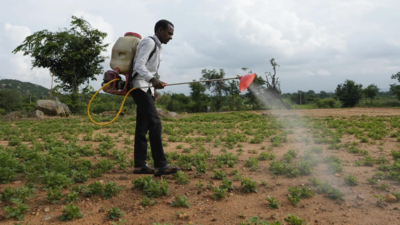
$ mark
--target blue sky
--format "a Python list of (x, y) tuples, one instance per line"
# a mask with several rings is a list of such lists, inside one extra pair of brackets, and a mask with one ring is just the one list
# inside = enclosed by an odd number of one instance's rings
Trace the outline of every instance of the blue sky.
[[(400, 70), (400, 1), (392, 0), (335, 0), (327, 1), (307, 0), (301, 1), (279, 0), (270, 1), (266, 0), (173, 0), (119, 1), (87, 0), (83, 1), (63, 0), (54, 1), (46, 0), (19, 0), (17, 1), (2, 1), (0, 12), (0, 79), (16, 79), (50, 87), (51, 79), (48, 69), (31, 69), (30, 58), (21, 54), (12, 54), (11, 51), (23, 41), (26, 36), (40, 30), (47, 29), (52, 31), (69, 26), (72, 14), (81, 17), (90, 22), (92, 26), (108, 34), (105, 42), (110, 44), (109, 51), (103, 54), (109, 57), (112, 46), (118, 38), (128, 31), (140, 33), (144, 36), (152, 35), (155, 23), (160, 19), (169, 19), (175, 26), (174, 39), (164, 46), (163, 57), (159, 72), (163, 81), (169, 83), (189, 81), (200, 78), (202, 69), (225, 69), (227, 77), (233, 77), (237, 74), (244, 74), (241, 67), (248, 67), (260, 75), (273, 71), (268, 60), (274, 57), (279, 65), (277, 72), (281, 82), (281, 88), (284, 93), (309, 90), (320, 91), (334, 91), (337, 85), (348, 78), (366, 86), (373, 83), (383, 90), (388, 90), (390, 84), (397, 82), (389, 77)], [(165, 91), (189, 94), (190, 90), (187, 85), (166, 87)], [(98, 81), (90, 83), (96, 90), (100, 86), (102, 75), (98, 75)], [(110, 69), (109, 60), (103, 65), (105, 70)]]

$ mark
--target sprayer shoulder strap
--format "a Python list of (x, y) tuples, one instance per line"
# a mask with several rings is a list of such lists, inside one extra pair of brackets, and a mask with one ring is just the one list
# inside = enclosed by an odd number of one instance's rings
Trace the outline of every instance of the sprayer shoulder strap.
[[(157, 47), (157, 44), (154, 38), (150, 36), (148, 37), (150, 38), (154, 41), (155, 45), (154, 48), (150, 54), (147, 62), (149, 61), (156, 51)], [(133, 58), (132, 59), (129, 75), (130, 74), (134, 73), (133, 72), (134, 62), (135, 57)], [(132, 77), (131, 81), (132, 79), (132, 82), (134, 78), (135, 79), (137, 77), (138, 73), (136, 72)]]

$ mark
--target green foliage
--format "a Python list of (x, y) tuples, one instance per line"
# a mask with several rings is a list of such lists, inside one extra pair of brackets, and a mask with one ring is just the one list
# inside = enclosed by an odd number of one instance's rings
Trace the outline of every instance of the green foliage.
[(119, 218), (120, 218), (124, 215), (123, 214), (120, 210), (120, 208), (116, 207), (114, 207), (109, 210), (108, 211), (107, 219), (112, 220)]
[(16, 188), (11, 189), (11, 187), (7, 187), (0, 196), (0, 200), (2, 201), (6, 201), (10, 202), (14, 201), (18, 201), (22, 203), (23, 203), (29, 198), (33, 197), (33, 194), (34, 188), (26, 186), (22, 186), (21, 188), (16, 187)]
[(137, 188), (138, 188), (144, 191), (148, 197), (157, 197), (161, 195), (165, 195), (169, 193), (169, 189), (167, 181), (163, 179), (155, 181), (153, 180), (152, 176), (148, 176), (146, 177), (141, 177), (133, 180), (132, 183), (136, 189)]
[(176, 207), (184, 207), (189, 208), (191, 206), (187, 201), (187, 197), (184, 197), (179, 194), (178, 195), (175, 200), (171, 203), (171, 206)]
[(144, 206), (151, 206), (156, 204), (156, 203), (153, 199), (149, 198), (146, 196), (144, 196), (141, 200), (141, 204)]
[(351, 175), (348, 175), (344, 177), (345, 184), (349, 186), (357, 186), (358, 184), (357, 178), (356, 177)]
[(0, 161), (2, 165), (1, 164), (0, 171), (0, 182), (3, 183), (7, 183), (15, 179), (16, 176), (18, 172), (21, 172), (22, 168), (22, 166), (19, 160), (4, 150), (0, 150)]
[(338, 104), (335, 99), (331, 98), (328, 98), (324, 99), (316, 99), (315, 104), (317, 108), (338, 108)]
[(264, 220), (263, 219), (259, 220), (260, 219), (256, 216), (254, 217), (250, 217), (247, 221), (247, 223), (245, 222), (240, 223), (239, 225), (280, 225), (282, 224), (278, 221), (272, 222), (267, 222)]
[[(77, 92), (79, 86), (91, 80), (96, 80), (97, 75), (103, 73), (102, 63), (105, 61), (106, 57), (101, 55), (101, 52), (105, 51), (108, 45), (101, 43), (107, 34), (92, 28), (88, 22), (83, 19), (72, 16), (71, 29), (65, 29), (55, 32), (51, 32), (47, 30), (38, 31), (31, 35), (25, 38), (23, 43), (13, 50), (13, 53), (21, 52), (25, 55), (29, 55), (33, 58), (32, 65), (34, 67), (48, 68), (54, 75), (61, 84), (61, 88), (65, 91), (72, 91), (72, 95), (71, 110), (74, 111), (78, 105)], [(70, 65), (67, 69), (64, 65)]]
[(262, 152), (258, 158), (258, 160), (262, 161), (267, 160), (274, 160), (276, 156), (274, 154), (265, 152)]
[(119, 194), (122, 188), (123, 187), (119, 186), (114, 182), (107, 182), (104, 186), (104, 190), (102, 196), (103, 194), (104, 199), (110, 199), (110, 198)]
[(174, 174), (174, 178), (177, 182), (177, 183), (182, 185), (187, 184), (190, 182), (189, 177), (185, 174), (179, 171), (178, 172)]
[(362, 96), (362, 84), (356, 84), (354, 81), (350, 80), (346, 80), (343, 84), (339, 84), (336, 89), (336, 95), (343, 104), (343, 107), (353, 107), (361, 100)]
[(379, 88), (374, 84), (372, 84), (368, 86), (364, 89), (363, 90), (363, 94), (365, 97), (370, 99), (370, 100), (372, 104), (372, 100), (377, 96), (379, 92)]
[(67, 203), (71, 203), (71, 202), (79, 200), (79, 192), (73, 191), (72, 191), (66, 195), (65, 196), (64, 202), (65, 201)]
[(246, 159), (245, 165), (246, 167), (250, 167), (252, 171), (253, 170), (254, 171), (258, 169), (258, 158), (252, 157), (250, 157), (247, 161)]
[(58, 204), (59, 203), (61, 198), (63, 197), (62, 192), (63, 191), (59, 188), (53, 188), (55, 189), (50, 188), (47, 192), (47, 195), (46, 200), (51, 203), (56, 204)]
[(220, 187), (218, 188), (219, 187), (215, 187), (213, 191), (214, 192), (213, 197), (216, 200), (218, 200), (226, 197), (228, 189)]
[(248, 193), (250, 192), (254, 192), (257, 193), (257, 189), (256, 186), (257, 182), (255, 181), (250, 180), (250, 178), (243, 178), (241, 182), (241, 186), (243, 186), (244, 191)]
[(223, 179), (220, 186), (221, 189), (233, 190), (232, 181), (228, 179)]
[(81, 218), (84, 216), (80, 213), (80, 209), (74, 204), (72, 203), (66, 206), (65, 206), (62, 212), (63, 213), (59, 218), (60, 221), (67, 221), (72, 220), (76, 218)]
[(223, 171), (214, 170), (214, 172), (213, 170), (214, 176), (211, 178), (216, 179), (217, 179), (221, 180), (225, 178), (226, 177), (226, 173)]
[(279, 205), (279, 201), (274, 197), (272, 197), (268, 195), (266, 199), (268, 203), (267, 204), (267, 208), (274, 209), (276, 209), (280, 207)]
[(300, 201), (301, 198), (309, 198), (313, 196), (314, 196), (314, 194), (311, 188), (303, 186), (300, 190), (296, 187), (288, 187), (288, 200), (294, 204), (295, 205), (297, 205)]
[(46, 170), (44, 174), (40, 176), (41, 178), (41, 183), (44, 184), (43, 189), (48, 190), (51, 188), (65, 188), (72, 184), (73, 182), (71, 178), (66, 175), (62, 173), (58, 173), (54, 171), (48, 172)]
[(284, 221), (287, 222), (292, 225), (299, 225), (306, 224), (306, 221), (305, 220), (298, 217), (294, 215), (290, 214), (289, 213), (287, 218), (284, 218)]
[(22, 201), (15, 199), (13, 199), (12, 202), (14, 203), (15, 207), (7, 206), (3, 209), (7, 213), (6, 217), (9, 218), (16, 218), (21, 221), (25, 219), (24, 217), (24, 213), (27, 211), (29, 211), (29, 206), (25, 204), (22, 203)]

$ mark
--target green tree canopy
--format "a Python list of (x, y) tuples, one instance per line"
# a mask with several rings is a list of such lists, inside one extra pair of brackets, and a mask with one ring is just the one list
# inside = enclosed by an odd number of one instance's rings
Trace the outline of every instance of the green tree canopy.
[[(37, 67), (48, 68), (56, 78), (56, 82), (59, 83), (60, 87), (63, 91), (71, 91), (77, 94), (79, 86), (90, 80), (96, 80), (96, 75), (103, 73), (103, 69), (101, 65), (105, 60), (105, 57), (100, 55), (102, 51), (105, 51), (108, 44), (103, 44), (103, 40), (107, 34), (91, 27), (89, 23), (83, 19), (72, 16), (71, 29), (64, 28), (56, 32), (51, 32), (47, 30), (38, 31), (26, 38), (23, 43), (13, 50), (13, 53), (21, 52), (25, 55), (29, 55), (33, 58), (32, 63), (32, 67)], [(71, 110), (74, 110), (74, 106), (77, 102), (79, 96), (73, 96)]]
[(350, 80), (346, 80), (343, 84), (339, 84), (336, 89), (336, 95), (341, 102), (342, 102), (344, 107), (353, 107), (361, 100), (362, 96), (362, 84), (356, 84), (354, 81)]
[[(204, 84), (205, 88), (211, 91), (214, 95), (213, 99), (216, 110), (219, 111), (223, 100), (222, 96), (226, 89), (225, 82), (226, 81), (215, 81), (211, 82), (207, 82)], [(225, 77), (225, 73), (223, 69), (221, 69), (218, 73), (215, 69), (213, 70), (202, 69), (202, 76), (201, 80), (221, 79)]]
[[(395, 95), (396, 95), (397, 99), (400, 100), (400, 85), (395, 84), (391, 84), (390, 87), (390, 92)], [(391, 79), (397, 79), (400, 83), (400, 72), (396, 73), (398, 74), (393, 74), (391, 77)]]
[(377, 96), (379, 92), (379, 88), (374, 84), (370, 84), (372, 85), (366, 86), (368, 87), (363, 90), (363, 93), (365, 97), (370, 99), (370, 100), (372, 104), (372, 100)]

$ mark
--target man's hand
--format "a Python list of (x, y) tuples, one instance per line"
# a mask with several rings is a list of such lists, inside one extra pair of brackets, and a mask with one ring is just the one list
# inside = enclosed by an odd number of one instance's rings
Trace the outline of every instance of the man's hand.
[(164, 86), (167, 84), (155, 78), (153, 78), (149, 81), (151, 82), (153, 87), (156, 89), (164, 89)]

